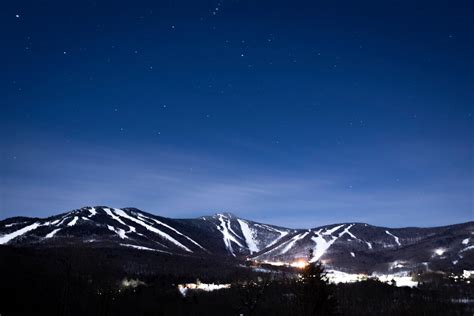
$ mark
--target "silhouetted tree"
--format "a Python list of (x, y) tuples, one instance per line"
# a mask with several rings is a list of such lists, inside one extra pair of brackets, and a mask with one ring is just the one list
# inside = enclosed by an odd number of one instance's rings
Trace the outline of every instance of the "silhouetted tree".
[(259, 277), (256, 281), (252, 280), (243, 284), (242, 284), (240, 292), (241, 306), (238, 311), (241, 312), (245, 315), (253, 315), (258, 304), (262, 297), (265, 293), (266, 289), (270, 286), (271, 282), (270, 276), (263, 277), (265, 278)]
[(334, 296), (332, 295), (331, 290), (326, 277), (326, 273), (323, 266), (319, 261), (311, 262), (313, 258), (313, 250), (310, 248), (308, 258), (308, 265), (303, 269), (300, 281), (301, 283), (300, 295), (299, 295), (301, 311), (300, 315), (337, 315), (337, 303)]

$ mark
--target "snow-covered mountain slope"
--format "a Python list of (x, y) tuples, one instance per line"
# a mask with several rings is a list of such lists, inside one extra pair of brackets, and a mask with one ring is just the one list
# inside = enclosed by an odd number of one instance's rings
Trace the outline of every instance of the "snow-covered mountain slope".
[(278, 242), (292, 231), (291, 229), (258, 223), (244, 219), (239, 218), (230, 213), (223, 213), (221, 214), (217, 214), (211, 217), (203, 217), (202, 219), (215, 225), (221, 234), (221, 237), (225, 245), (227, 252), (234, 257), (240, 255), (250, 255), (258, 252)]
[(44, 219), (20, 217), (10, 218), (0, 222), (0, 245), (38, 247), (76, 246), (99, 247), (120, 247), (160, 253), (193, 256), (226, 256), (239, 259), (250, 259), (265, 262), (288, 262), (307, 257), (309, 250), (313, 250), (313, 261), (320, 260), (329, 267), (344, 271), (357, 271), (361, 272), (438, 269), (445, 270), (467, 268), (474, 269), (474, 222), (435, 228), (401, 228), (395, 229), (373, 226), (361, 223), (348, 223), (324, 226), (311, 229), (297, 230), (259, 223), (237, 217), (229, 213), (224, 213), (192, 219), (175, 219), (160, 217), (132, 208), (119, 209), (109, 207), (98, 206), (83, 208)]
[(448, 270), (465, 269), (474, 267), (474, 222), (433, 228), (403, 228), (393, 229), (368, 225), (360, 223), (350, 223), (326, 226), (307, 230), (297, 231), (278, 243), (252, 256), (252, 258), (261, 261), (273, 261), (290, 262), (300, 258), (307, 258), (309, 249), (312, 249), (314, 255), (311, 261), (319, 260), (328, 266), (338, 270), (347, 271), (370, 272), (376, 271), (387, 272), (425, 270)]
[(6, 219), (0, 222), (0, 245), (4, 244), (21, 246), (22, 245), (50, 246), (77, 243), (84, 243), (105, 246), (139, 247), (172, 253), (232, 255), (237, 258), (257, 252), (276, 242), (292, 230), (261, 224), (238, 218), (228, 213), (194, 219), (173, 219), (156, 216), (133, 208), (126, 208), (122, 209), (99, 206), (95, 207), (86, 207), (66, 213), (44, 219), (19, 217)]
[(75, 243), (79, 242), (86, 243), (101, 243), (125, 246), (140, 246), (160, 251), (190, 253), (197, 253), (206, 251), (202, 245), (178, 229), (167, 223), (166, 219), (133, 209), (120, 209), (105, 207), (88, 207), (44, 219), (12, 218), (2, 221), (0, 244), (23, 245), (28, 244), (41, 245), (49, 245)]

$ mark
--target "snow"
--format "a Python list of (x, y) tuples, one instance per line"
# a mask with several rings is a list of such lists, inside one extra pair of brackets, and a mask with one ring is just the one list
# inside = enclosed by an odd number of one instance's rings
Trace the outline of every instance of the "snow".
[(285, 247), (280, 253), (280, 254), (284, 254), (292, 248), (297, 241), (302, 239), (306, 237), (309, 233), (310, 232), (305, 232), (305, 233), (294, 236), (291, 240), (287, 242)]
[(63, 222), (67, 220), (69, 218), (67, 215), (61, 219), (56, 225), (57, 226), (61, 226), (59, 225), (63, 224)]
[(462, 243), (463, 245), (467, 245), (469, 242), (469, 238), (467, 238), (463, 240)]
[(442, 256), (446, 251), (446, 249), (440, 248), (436, 249), (435, 250), (435, 254), (439, 256)]
[(5, 224), (4, 227), (6, 227), (6, 228), (21, 224), (23, 224), (26, 222), (17, 222), (19, 223), (15, 223)]
[[(361, 240), (358, 238), (347, 229), (347, 230), (344, 231), (344, 233), (346, 233), (354, 239), (358, 240), (359, 241)], [(353, 225), (349, 227), (349, 228), (353, 226)]]
[(265, 248), (270, 247), (274, 245), (278, 242), (284, 237), (289, 234), (288, 232), (280, 231), (281, 233), (282, 234), (266, 246), (267, 247)]
[[(333, 236), (332, 233), (336, 231), (345, 226), (344, 224), (335, 227), (329, 230), (330, 231), (326, 230), (320, 234), (319, 233), (320, 231), (315, 232), (316, 236), (311, 238), (316, 244), (315, 248), (313, 250), (313, 257), (309, 262), (314, 262), (320, 259), (335, 241), (339, 238), (346, 234), (353, 236), (357, 239), (349, 230), (355, 225), (353, 223), (347, 227), (341, 232), (337, 236)], [(326, 236), (330, 235), (332, 239), (326, 240), (322, 235)], [(330, 234), (327, 232), (332, 232)]]
[(254, 233), (249, 226), (248, 223), (240, 219), (237, 220), (240, 225), (241, 230), (245, 239), (246, 243), (251, 254), (259, 251), (256, 240), (254, 238)]
[(412, 277), (406, 276), (404, 277), (394, 277), (395, 282), (397, 287), (415, 287), (419, 284), (418, 283), (417, 281), (413, 281)]
[(335, 270), (327, 270), (327, 272), (326, 276), (329, 282), (332, 283), (338, 284), (339, 283), (352, 283), (367, 280), (368, 276), (364, 274), (353, 274)]
[(212, 291), (223, 289), (227, 289), (231, 287), (231, 284), (218, 284), (210, 283), (212, 284), (200, 283), (188, 283), (186, 284), (180, 284), (178, 285), (178, 289), (183, 296), (187, 296), (186, 295), (189, 290), (200, 290), (209, 292)]
[(78, 219), (78, 218), (79, 217), (75, 216), (72, 221), (67, 224), (67, 226), (74, 226), (76, 223)]
[(390, 283), (395, 282), (396, 287), (405, 287), (403, 286), (411, 287), (415, 287), (419, 284), (418, 283), (417, 281), (413, 281), (412, 277), (407, 275), (404, 273), (399, 273), (395, 274), (390, 274), (386, 275), (382, 274), (381, 275), (373, 274), (373, 278), (374, 277), (380, 281), (386, 283)]
[[(349, 231), (349, 229), (345, 230), (344, 233), (346, 233), (351, 237), (359, 242), (364, 243), (366, 243), (369, 249), (372, 249), (372, 244), (370, 242), (364, 241), (355, 236), (354, 234)], [(352, 224), (349, 228), (353, 226)], [(348, 241), (350, 241), (349, 238)]]
[(387, 230), (385, 231), (386, 233), (387, 234), (391, 236), (395, 239), (395, 243), (396, 242), (398, 246), (401, 246), (401, 244), (398, 237), (394, 235)]
[(45, 238), (52, 238), (57, 232), (61, 230), (61, 228), (57, 228), (59, 229), (55, 229), (51, 232), (46, 235)]
[(88, 216), (89, 218), (97, 214), (97, 212), (94, 207), (92, 207), (89, 209), (90, 215)]
[(473, 245), (466, 247), (463, 249), (458, 252), (460, 253), (474, 249), (474, 245)]
[(173, 231), (179, 235), (182, 236), (188, 240), (202, 249), (207, 251), (205, 248), (191, 238), (182, 233), (176, 229), (167, 224), (155, 219), (151, 218), (145, 216), (140, 214), (139, 216), (141, 216), (150, 219), (156, 223), (165, 227)]
[[(353, 236), (351, 232), (350, 234), (350, 228), (351, 228), (355, 225), (353, 224), (350, 225), (343, 230), (339, 235), (338, 237), (342, 237), (344, 234), (348, 234)], [(354, 237), (357, 239), (355, 236)], [(342, 226), (344, 226), (343, 224)]]
[(108, 229), (114, 232), (122, 239), (128, 239), (127, 235), (126, 237), (126, 233), (123, 229), (112, 227), (114, 226), (108, 225), (107, 224)]
[(135, 245), (131, 244), (125, 244), (121, 243), (120, 245), (126, 247), (128, 247), (140, 250), (153, 251), (165, 253), (170, 254), (172, 253), (165, 251), (157, 249), (150, 248), (142, 246)]
[(243, 239), (232, 229), (230, 220), (228, 220), (227, 223), (227, 227), (230, 232), (236, 237), (240, 239)]
[(34, 223), (30, 225), (29, 225), (11, 233), (7, 234), (4, 235), (0, 237), (0, 244), (5, 244), (12, 240), (13, 239), (22, 235), (30, 231), (34, 230), (40, 226), (42, 225), (39, 223)]
[(138, 224), (144, 227), (148, 230), (153, 232), (159, 235), (163, 238), (169, 241), (188, 252), (192, 252), (192, 250), (191, 250), (169, 235), (156, 228), (152, 226), (147, 224), (141, 220), (140, 220), (129, 215), (122, 210), (120, 209), (114, 209), (115, 214), (123, 218), (125, 218)]
[(229, 231), (228, 226), (230, 227), (230, 223), (225, 221), (226, 218), (221, 214), (217, 214), (217, 216), (221, 224), (217, 226), (218, 230), (223, 234), (223, 240), (227, 250), (235, 257), (235, 254), (233, 250), (231, 242), (232, 243), (233, 242), (240, 246), (240, 247), (244, 247), (243, 246)]
[(322, 231), (322, 235), (333, 235), (331, 234), (338, 230), (345, 225), (343, 223), (342, 225), (336, 226), (330, 229), (326, 229), (323, 233)]
[(281, 261), (274, 261), (264, 260), (263, 263), (266, 264), (274, 266), (289, 266), (289, 263)]
[(456, 265), (458, 262), (458, 260), (455, 260), (451, 262), (453, 263), (451, 264)]
[(362, 281), (369, 279), (375, 279), (381, 282), (387, 283), (391, 283), (395, 282), (396, 287), (402, 287), (406, 286), (411, 287), (416, 287), (419, 282), (413, 281), (412, 277), (405, 273), (389, 274), (377, 274), (375, 273), (369, 276), (364, 274), (353, 274), (335, 270), (327, 270), (326, 276), (330, 283), (352, 283)]
[(354, 257), (355, 257), (355, 253), (354, 252), (350, 252), (351, 256)]
[[(104, 208), (104, 210), (107, 214), (108, 215), (123, 225), (129, 227), (129, 229), (128, 233), (132, 232), (136, 232), (136, 231), (135, 227), (128, 225), (120, 219), (120, 217), (115, 215), (112, 211), (112, 210), (108, 208)], [(118, 209), (114, 209), (115, 212)]]
[(274, 245), (284, 237), (289, 234), (289, 232), (276, 229), (276, 228), (266, 225), (255, 224), (255, 226), (257, 226), (271, 231), (276, 232), (280, 234), (281, 235), (264, 247), (267, 248), (268, 248)]
[(112, 211), (112, 210), (108, 208), (104, 208), (105, 213), (120, 223), (125, 226), (129, 226), (123, 222), (120, 218), (120, 217), (115, 215)]
[(315, 248), (313, 250), (313, 257), (310, 261), (310, 262), (314, 262), (320, 259), (324, 253), (328, 250), (331, 245), (336, 241), (337, 237), (333, 236), (331, 236), (332, 238), (328, 241), (325, 240), (323, 236), (318, 234), (317, 236), (311, 238), (316, 244)]
[(407, 262), (408, 261), (400, 260), (396, 260), (390, 265), (390, 269), (392, 270), (398, 268), (398, 269), (403, 268), (406, 266)]

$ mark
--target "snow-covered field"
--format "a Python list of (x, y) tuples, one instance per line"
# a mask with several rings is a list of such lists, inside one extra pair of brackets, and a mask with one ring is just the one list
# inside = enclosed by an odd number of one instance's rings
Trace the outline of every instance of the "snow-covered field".
[(199, 290), (206, 291), (208, 292), (222, 289), (226, 289), (231, 287), (231, 284), (219, 284), (209, 283), (211, 284), (203, 283), (187, 283), (185, 284), (180, 284), (178, 285), (178, 289), (183, 296), (187, 296), (186, 295), (189, 290)]

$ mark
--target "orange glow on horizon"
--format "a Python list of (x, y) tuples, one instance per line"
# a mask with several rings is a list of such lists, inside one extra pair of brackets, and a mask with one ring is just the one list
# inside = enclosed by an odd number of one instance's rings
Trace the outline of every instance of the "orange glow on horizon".
[(307, 261), (303, 259), (298, 259), (300, 260), (297, 260), (291, 263), (290, 266), (293, 267), (300, 269), (304, 269), (308, 264), (308, 262)]

